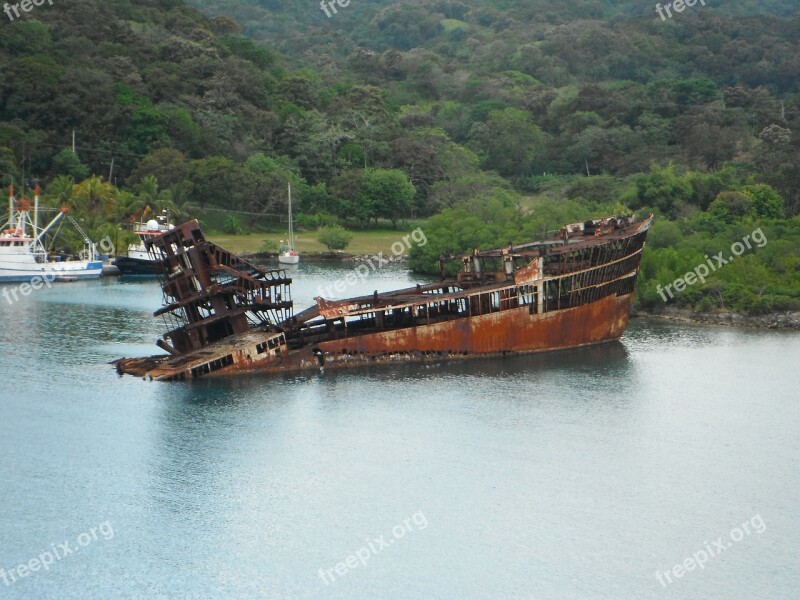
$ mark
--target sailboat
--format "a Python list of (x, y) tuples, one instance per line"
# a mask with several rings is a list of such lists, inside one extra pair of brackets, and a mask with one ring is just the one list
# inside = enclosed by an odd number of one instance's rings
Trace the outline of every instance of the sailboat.
[(278, 262), (281, 264), (298, 264), (300, 261), (300, 255), (295, 251), (294, 244), (293, 222), (291, 185), (289, 182), (288, 187), (288, 208), (289, 234), (288, 247), (282, 248), (278, 256)]
[[(46, 227), (40, 229), (38, 225), (39, 201), (39, 189), (38, 184), (35, 189), (34, 205), (32, 214), (29, 200), (23, 198), (18, 200), (14, 197), (12, 185), (9, 189), (9, 219), (0, 230), (0, 283), (9, 282), (26, 282), (37, 276), (52, 281), (67, 281), (98, 278), (102, 275), (102, 261), (98, 259), (96, 246), (74, 220), (66, 214), (66, 210), (62, 209)], [(84, 239), (84, 246), (80, 260), (51, 260), (44, 244), (45, 236), (66, 215)]]

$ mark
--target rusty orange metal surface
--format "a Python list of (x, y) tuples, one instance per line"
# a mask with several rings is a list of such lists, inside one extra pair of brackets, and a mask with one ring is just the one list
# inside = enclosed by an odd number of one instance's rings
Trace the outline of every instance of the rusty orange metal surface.
[(521, 353), (575, 347), (618, 339), (627, 326), (630, 309), (630, 297), (609, 296), (592, 304), (551, 313), (531, 315), (525, 307), (447, 322), (371, 334), (323, 343), (318, 347), (334, 356), (341, 354), (380, 356), (407, 351), (444, 353), (450, 355)]
[[(625, 217), (568, 225), (548, 240), (484, 252), (475, 251), (459, 259), (465, 269), (454, 279), (381, 294), (335, 301), (317, 298), (317, 305), (292, 316), (291, 304), (277, 295), (279, 290), (288, 295), (290, 281), (282, 273), (263, 271), (206, 242), (196, 223), (152, 246), (165, 248), (165, 308), (157, 312), (186, 313), (190, 323), (165, 334), (171, 340), (184, 340), (184, 332), (198, 330), (205, 335), (192, 336), (189, 351), (179, 351), (167, 344), (170, 355), (116, 360), (118, 372), (159, 380), (180, 380), (250, 371), (276, 372), (394, 362), (464, 359), (469, 357), (529, 353), (585, 346), (619, 339), (628, 323), (634, 285), (644, 241), (653, 217), (639, 223)], [(249, 311), (261, 320), (245, 331), (233, 318)], [(176, 282), (195, 281), (194, 287), (176, 289)], [(494, 261), (495, 270), (484, 267), (483, 260)], [(208, 306), (219, 306), (219, 312), (209, 311)]]
[(539, 279), (542, 274), (541, 264), (540, 260), (535, 259), (523, 267), (515, 271), (515, 282), (517, 285), (521, 285), (534, 282)]

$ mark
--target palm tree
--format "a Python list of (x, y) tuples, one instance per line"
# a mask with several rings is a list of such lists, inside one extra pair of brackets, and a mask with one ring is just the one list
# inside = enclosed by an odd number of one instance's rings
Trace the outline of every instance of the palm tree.
[(141, 178), (141, 179), (134, 187), (134, 189), (141, 200), (153, 210), (158, 210), (159, 194), (159, 187), (157, 177), (150, 175)]
[(151, 175), (143, 177), (134, 187), (137, 197), (144, 207), (155, 213), (159, 213), (167, 209), (172, 215), (179, 215), (181, 211), (178, 205), (185, 201), (185, 189), (179, 184), (163, 190), (159, 190), (158, 179)]
[(59, 206), (70, 203), (74, 190), (74, 179), (70, 176), (60, 175), (53, 179), (47, 187), (46, 191), (49, 196), (56, 200), (56, 206)]
[(89, 215), (94, 216), (99, 209), (106, 217), (110, 217), (113, 213), (115, 208), (115, 189), (110, 183), (103, 181), (100, 177), (94, 176), (74, 186), (71, 202), (72, 207), (81, 210)]
[(139, 196), (129, 191), (121, 190), (117, 194), (117, 198), (116, 215), (117, 219), (126, 221), (135, 220), (143, 213), (147, 205), (145, 201)]
[(172, 214), (179, 216), (184, 212), (183, 208), (189, 201), (189, 191), (190, 185), (185, 182), (179, 182), (160, 192), (159, 196), (164, 208), (168, 208)]

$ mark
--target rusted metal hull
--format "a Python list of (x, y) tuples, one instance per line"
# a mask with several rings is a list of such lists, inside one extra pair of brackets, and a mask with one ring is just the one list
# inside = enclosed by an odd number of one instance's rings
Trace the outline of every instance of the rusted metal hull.
[(580, 347), (619, 339), (627, 327), (638, 267), (652, 217), (642, 221), (611, 218), (567, 226), (550, 239), (462, 256), (463, 270), (456, 277), (417, 287), (342, 300), (316, 299), (316, 305), (294, 315), (290, 298), (290, 281), (282, 271), (267, 272), (245, 262), (206, 241), (196, 222), (191, 222), (150, 242), (163, 270), (164, 307), (155, 314), (169, 316), (172, 327), (158, 343), (170, 355), (116, 360), (118, 372), (158, 380), (176, 381), (254, 371), (272, 373), (373, 364), (434, 361), (537, 352)]
[[(316, 345), (258, 359), (251, 349), (256, 340), (265, 339), (268, 335), (254, 337), (250, 344), (239, 344), (238, 348), (221, 346), (215, 350), (214, 355), (232, 355), (232, 362), (223, 369), (201, 374), (206, 377), (248, 372), (278, 373), (311, 370), (352, 367), (357, 365), (426, 362), (531, 353), (573, 348), (617, 340), (623, 335), (629, 321), (631, 295), (609, 296), (591, 304), (551, 313), (531, 315), (525, 307), (455, 321), (419, 326), (402, 330), (388, 331), (328, 341)], [(153, 379), (184, 380), (196, 377), (189, 368), (180, 372), (170, 369), (159, 371), (153, 358), (145, 359), (126, 359), (121, 371)]]
[[(631, 297), (605, 297), (596, 303), (552, 313), (531, 315), (525, 307), (464, 319), (394, 331), (377, 333), (319, 344), (326, 358), (325, 367), (340, 364), (417, 361), (503, 355), (515, 353), (529, 353), (571, 348), (619, 339), (624, 332), (629, 318)], [(299, 367), (315, 367), (317, 362), (312, 355), (301, 360)]]

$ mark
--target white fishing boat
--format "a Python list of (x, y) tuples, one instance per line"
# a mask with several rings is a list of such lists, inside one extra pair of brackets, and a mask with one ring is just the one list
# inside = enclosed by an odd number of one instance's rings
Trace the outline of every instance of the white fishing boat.
[[(9, 219), (0, 230), (0, 283), (9, 282), (26, 282), (37, 276), (50, 281), (69, 281), (99, 278), (102, 274), (102, 261), (98, 259), (96, 246), (69, 215), (63, 208), (46, 227), (40, 229), (38, 224), (39, 208), (39, 187), (35, 188), (34, 206), (31, 211), (30, 201), (24, 198), (17, 200), (13, 194), (13, 185), (9, 190)], [(65, 217), (71, 221), (84, 239), (84, 246), (80, 260), (67, 260), (51, 259), (45, 245), (46, 235)]]
[(292, 205), (291, 184), (288, 185), (288, 210), (289, 232), (289, 237), (287, 246), (281, 249), (278, 256), (278, 262), (281, 264), (298, 264), (300, 261), (300, 255), (295, 251), (294, 244), (293, 221)]

